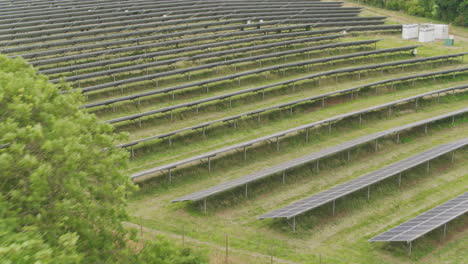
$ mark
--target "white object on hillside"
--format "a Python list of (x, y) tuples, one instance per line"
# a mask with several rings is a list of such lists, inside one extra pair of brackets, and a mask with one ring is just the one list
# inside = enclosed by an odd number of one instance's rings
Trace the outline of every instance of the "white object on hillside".
[(417, 24), (404, 24), (402, 28), (402, 38), (406, 40), (411, 39), (417, 39), (419, 35), (419, 25)]
[(431, 42), (435, 40), (435, 26), (432, 24), (423, 24), (420, 26), (419, 33), (419, 42)]
[(448, 25), (444, 24), (435, 24), (435, 39), (447, 39), (449, 36), (449, 29)]

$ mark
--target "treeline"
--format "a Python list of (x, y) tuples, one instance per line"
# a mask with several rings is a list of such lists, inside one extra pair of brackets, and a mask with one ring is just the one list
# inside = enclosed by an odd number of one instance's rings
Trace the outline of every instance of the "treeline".
[(455, 24), (455, 25), (468, 26), (468, 0), (360, 0), (359, 2), (361, 3), (397, 11), (403, 11), (411, 15), (412, 15), (436, 19)]

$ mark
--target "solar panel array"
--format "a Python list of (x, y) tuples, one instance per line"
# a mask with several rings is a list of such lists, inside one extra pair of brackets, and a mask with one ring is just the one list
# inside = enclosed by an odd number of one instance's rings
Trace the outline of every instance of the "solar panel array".
[[(371, 134), (316, 152), (294, 159), (281, 163), (277, 165), (248, 175), (237, 179), (220, 184), (216, 186), (193, 193), (173, 200), (173, 202), (190, 201), (195, 201), (207, 198), (207, 197), (227, 191), (265, 178), (266, 177), (295, 168), (308, 163), (319, 160), (332, 155), (345, 151), (363, 144), (368, 143), (383, 137), (423, 125), (457, 115), (468, 113), (468, 108), (466, 108), (461, 110), (434, 117), (387, 130)], [(377, 177), (372, 175), (370, 178)]]
[[(431, 94), (436, 94), (439, 92), (430, 92), (421, 95), (399, 100), (370, 108), (337, 116), (327, 119), (296, 127), (270, 135), (262, 137), (256, 139), (230, 146), (206, 153), (168, 164), (149, 169), (132, 174), (131, 177), (135, 179), (159, 172), (175, 168), (182, 165), (205, 159), (211, 158), (223, 153), (248, 147), (261, 142), (274, 139), (278, 140), (279, 138), (292, 133), (296, 133), (303, 130), (314, 127), (328, 125), (332, 123), (346, 118), (355, 117), (367, 113), (376, 111), (415, 100)], [(448, 114), (435, 117), (411, 124), (411, 127), (403, 128), (407, 126), (398, 127), (395, 131), (388, 130), (388, 134), (401, 130), (407, 129), (415, 126), (433, 122), (445, 118), (466, 113), (468, 107)], [(467, 89), (468, 85), (461, 85), (458, 89)]]
[[(273, 110), (277, 110), (298, 105), (303, 103), (312, 102), (323, 99), (331, 98), (334, 96), (349, 93), (357, 92), (364, 89), (382, 85), (412, 80), (428, 78), (435, 78), (439, 76), (443, 76), (449, 74), (453, 74), (464, 73), (468, 71), (467, 67), (447, 70), (413, 75), (394, 78), (375, 82), (356, 87), (336, 91), (316, 96), (309, 97), (298, 100), (268, 107), (232, 116), (217, 120), (211, 121), (194, 126), (178, 130), (163, 134), (153, 136), (118, 145), (120, 147), (128, 147), (152, 140), (157, 139), (162, 139), (171, 136), (177, 135), (184, 132), (193, 131), (202, 128), (206, 128), (212, 125), (234, 121), (243, 117), (247, 117)], [(186, 107), (190, 107), (201, 104), (233, 97), (240, 94), (236, 92), (228, 95), (217, 96), (168, 107), (160, 109), (160, 113), (165, 113)], [(452, 91), (463, 90), (465, 86), (462, 85), (424, 94), (424, 96)]]
[(396, 242), (400, 241), (409, 242), (414, 240), (435, 229), (468, 212), (468, 192), (465, 193), (434, 208), (412, 219), (369, 240), (375, 242), (379, 241), (384, 242)]
[[(348, 38), (364, 32), (381, 31), (400, 32), (403, 26), (385, 24), (385, 16), (360, 16), (361, 8), (343, 6), (343, 2), (311, 0), (264, 0), (255, 2), (244, 0), (118, 0), (77, 1), (73, 0), (0, 0), (0, 52), (11, 57), (21, 56), (37, 67), (40, 73), (48, 75), (52, 83), (60, 83), (62, 79), (68, 81), (73, 90), (85, 93), (86, 103), (80, 107), (96, 113), (100, 120), (113, 125), (119, 130), (135, 132), (128, 143), (121, 143), (116, 147), (129, 148), (134, 159), (134, 150), (144, 150), (156, 139), (168, 140), (176, 155), (189, 156), (176, 146), (172, 146), (172, 139), (183, 134), (205, 129), (231, 124), (235, 129), (241, 118), (257, 117), (260, 122), (260, 114), (287, 109), (293, 113), (293, 108), (311, 103), (342, 103), (340, 96), (350, 94), (353, 101), (355, 93), (380, 86), (451, 75), (465, 77), (468, 67), (449, 67), (424, 73), (405, 75), (394, 73), (396, 69), (403, 71), (417, 65), (432, 66), (462, 60), (468, 52), (428, 57), (422, 57), (414, 51), (419, 45), (389, 47), (377, 50), (377, 43), (382, 39), (370, 38)], [(137, 182), (168, 172), (169, 178), (174, 169), (193, 165), (207, 161), (209, 171), (212, 159), (231, 152), (247, 149), (255, 145), (270, 142), (280, 147), (280, 138), (304, 133), (308, 142), (309, 130), (333, 125), (344, 120), (351, 120), (398, 107), (453, 93), (462, 94), (468, 92), (468, 83), (446, 88), (433, 90), (398, 100), (390, 101), (361, 110), (339, 113), (329, 118), (292, 127), (235, 144), (223, 147), (200, 154), (134, 173), (130, 176)], [(464, 107), (447, 113), (443, 110), (434, 111), (442, 114), (357, 138), (226, 182), (177, 198), (173, 202), (206, 200), (207, 198), (296, 168), (351, 149), (390, 136), (437, 122), (466, 115), (468, 108)], [(467, 146), (466, 139), (445, 144), (380, 169), (262, 216), (260, 218), (291, 218), (381, 181), (445, 154)], [(271, 103), (265, 100), (261, 105), (232, 113), (209, 116), (201, 113), (188, 122), (183, 120), (189, 108), (210, 107), (227, 99), (232, 108), (232, 100), (261, 93), (270, 92), (276, 96), (276, 90), (308, 86), (304, 82), (317, 81), (319, 87), (322, 78), (352, 77), (359, 75), (359, 86), (301, 97), (298, 93), (294, 98)], [(456, 198), (370, 240), (372, 241), (412, 241), (467, 211), (466, 194)], [(362, 74), (389, 71), (398, 76), (367, 83), (360, 79)], [(161, 118), (161, 114), (170, 114), (172, 123), (153, 124), (155, 119)], [(262, 74), (269, 81), (248, 83)], [(7, 152), (10, 145), (4, 141), (0, 148)], [(179, 114), (181, 120), (173, 120), (173, 113)], [(142, 128), (142, 120), (149, 128)], [(206, 94), (195, 94), (206, 89)], [(340, 66), (357, 63), (351, 67)]]
[(260, 219), (273, 218), (291, 218), (338, 199), (357, 191), (382, 181), (390, 177), (425, 163), (443, 155), (464, 147), (468, 145), (468, 138), (464, 138), (464, 139), (441, 145), (385, 167), (376, 171), (370, 173), (334, 187), (291, 204), (275, 211), (260, 216)]

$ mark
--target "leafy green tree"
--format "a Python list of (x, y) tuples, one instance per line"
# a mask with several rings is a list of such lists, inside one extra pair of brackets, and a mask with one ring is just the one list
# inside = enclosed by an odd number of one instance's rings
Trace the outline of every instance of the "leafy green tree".
[[(141, 263), (158, 263), (153, 260), (186, 258), (181, 250), (172, 249), (166, 244), (150, 243), (143, 252), (135, 252), (129, 248), (128, 241), (134, 238), (133, 234), (123, 227), (122, 222), (128, 220), (126, 195), (136, 189), (125, 171), (127, 167), (128, 155), (126, 151), (113, 147), (117, 139), (123, 135), (114, 134), (112, 126), (99, 122), (95, 116), (78, 109), (83, 102), (81, 96), (77, 93), (60, 94), (58, 89), (21, 58), (13, 59), (0, 55), (0, 144), (10, 144), (7, 148), (0, 149), (0, 258), (2, 263), (129, 263), (141, 253)], [(160, 248), (165, 254), (160, 256), (153, 252), (149, 254), (149, 248)], [(202, 258), (194, 257), (189, 254), (196, 263), (203, 262)], [(63, 83), (61, 89), (68, 89)]]

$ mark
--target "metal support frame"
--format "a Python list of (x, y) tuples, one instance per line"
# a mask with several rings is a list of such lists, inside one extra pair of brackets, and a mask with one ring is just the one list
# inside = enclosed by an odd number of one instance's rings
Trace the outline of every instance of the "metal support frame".
[(397, 133), (397, 137), (396, 142), (399, 143), (400, 143), (400, 133)]
[(348, 150), (347, 153), (347, 160), (349, 163), (350, 159), (350, 150)]
[(247, 147), (242, 148), (244, 149), (244, 160), (247, 160)]
[(172, 183), (172, 173), (171, 169), (168, 169), (168, 177), (169, 183)]
[(248, 198), (248, 184), (246, 184), (245, 187), (245, 197)]
[(447, 223), (445, 223), (443, 227), (443, 240), (447, 239), (446, 238), (447, 232)]
[(412, 241), (409, 241), (407, 242), (408, 246), (408, 255), (411, 255), (412, 251)]
[(286, 171), (283, 171), (282, 178), (282, 183), (285, 184)]
[(305, 138), (307, 143), (309, 140), (309, 132), (310, 128), (306, 128), (306, 137)]
[(370, 193), (371, 185), (369, 185), (367, 189), (367, 199), (369, 202), (370, 198)]
[(337, 200), (333, 200), (332, 203), (332, 215), (335, 216), (336, 206), (335, 201)]
[(280, 140), (278, 136), (276, 139), (276, 150), (279, 151), (280, 149)]
[(294, 215), (293, 220), (292, 226), (293, 232), (296, 232), (296, 218)]
[(316, 172), (319, 173), (320, 171), (320, 160), (317, 160), (316, 163)]
[(204, 198), (203, 201), (203, 211), (206, 215), (207, 209), (207, 205), (206, 200), (208, 199)]
[(208, 161), (208, 171), (211, 172), (211, 159), (209, 156)]
[(428, 174), (430, 170), (430, 161), (427, 161), (427, 165), (426, 168)]
[(398, 176), (398, 187), (401, 187), (401, 181), (402, 173), (400, 172)]
[(378, 139), (375, 140), (375, 144), (374, 149), (376, 153), (378, 150)]
[(453, 163), (455, 158), (455, 154), (454, 150), (451, 154), (451, 162)]
[(428, 133), (428, 126), (429, 125), (425, 124), (424, 129), (425, 135), (429, 134)]

